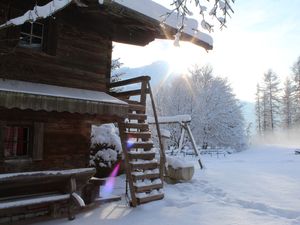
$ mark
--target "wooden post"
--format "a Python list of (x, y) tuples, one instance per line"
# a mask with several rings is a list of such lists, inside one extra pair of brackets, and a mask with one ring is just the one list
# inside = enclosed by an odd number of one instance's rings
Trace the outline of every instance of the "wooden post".
[(184, 125), (181, 124), (182, 130), (181, 131), (181, 135), (179, 143), (179, 153), (182, 149), (183, 143), (185, 131)]
[(147, 89), (147, 85), (148, 79), (146, 81), (146, 79), (142, 81), (141, 84), (141, 90), (140, 103), (145, 106), (146, 104), (146, 96), (147, 92), (146, 94)]
[(203, 169), (203, 165), (201, 161), (200, 157), (197, 151), (197, 148), (196, 143), (193, 136), (190, 128), (188, 124), (183, 124), (183, 125), (187, 130), (189, 136), (191, 140), (192, 144), (195, 154), (198, 158), (198, 162), (200, 166), (201, 169)]
[(153, 95), (150, 84), (149, 80), (148, 82), (148, 87), (150, 95), (153, 112), (154, 115), (157, 132), (158, 137), (159, 141), (160, 153), (160, 175), (162, 182), (163, 180), (163, 175), (167, 176), (166, 159), (165, 153), (163, 149), (163, 146), (161, 138), (161, 134), (159, 125), (158, 120), (156, 109)]

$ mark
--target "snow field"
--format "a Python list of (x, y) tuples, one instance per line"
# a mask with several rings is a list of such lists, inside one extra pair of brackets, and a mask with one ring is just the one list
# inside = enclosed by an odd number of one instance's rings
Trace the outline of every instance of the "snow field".
[[(75, 220), (69, 221), (65, 218), (41, 223), (37, 225), (60, 225), (64, 224), (73, 225), (94, 225), (98, 224), (109, 225), (130, 225), (134, 224), (141, 225), (150, 225), (154, 224), (163, 225), (251, 225), (300, 225), (300, 156), (294, 154), (294, 149), (281, 147), (266, 146), (262, 147), (254, 147), (245, 151), (228, 155), (224, 157), (213, 157), (206, 155), (201, 157), (207, 169), (201, 171), (194, 158), (187, 158), (195, 164), (195, 175), (190, 182), (172, 185), (164, 184), (165, 199), (153, 202), (133, 208), (129, 208), (125, 200), (117, 202), (104, 204), (93, 210), (77, 215)], [(122, 176), (117, 178), (117, 183), (114, 194), (125, 194), (125, 178)]]

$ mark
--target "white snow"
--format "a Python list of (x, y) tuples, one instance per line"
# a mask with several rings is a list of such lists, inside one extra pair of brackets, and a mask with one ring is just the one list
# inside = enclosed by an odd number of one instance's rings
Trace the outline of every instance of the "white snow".
[[(168, 116), (158, 117), (158, 123), (177, 123), (190, 122), (191, 120), (191, 116), (189, 115), (177, 115), (175, 116)], [(154, 124), (155, 122), (155, 121), (154, 117), (148, 117), (147, 120), (149, 124)]]
[(109, 103), (126, 105), (127, 103), (111, 96), (103, 92), (94, 91), (75, 88), (63, 87), (54, 85), (50, 85), (44, 84), (21, 81), (4, 79), (0, 79), (0, 91), (23, 93), (29, 94), (49, 96), (56, 97), (61, 97), (75, 99), (85, 100), (92, 101)]
[(168, 156), (166, 157), (167, 163), (167, 164), (171, 166), (171, 167), (175, 169), (180, 168), (182, 168), (193, 167), (193, 163), (189, 161), (187, 161), (183, 158), (181, 158)]
[(160, 129), (161, 136), (166, 138), (170, 138), (171, 136), (171, 134), (169, 130), (165, 129)]
[(95, 169), (91, 168), (79, 168), (81, 169), (77, 169), (59, 170), (52, 170), (42, 171), (28, 172), (16, 173), (12, 173), (0, 174), (0, 181), (3, 179), (15, 177), (27, 176), (38, 175), (71, 175), (86, 172), (92, 171)]
[[(75, 220), (69, 222), (66, 218), (37, 223), (36, 225), (61, 225), (65, 224), (72, 225), (120, 225), (130, 225), (134, 224), (143, 225), (150, 225), (154, 224), (161, 225), (254, 225), (300, 225), (300, 156), (294, 154), (295, 148), (266, 146), (257, 147), (238, 153), (231, 154), (221, 158), (202, 156), (206, 166), (204, 171), (195, 166), (195, 173), (192, 180), (186, 183), (173, 184), (164, 184), (165, 199), (153, 202), (133, 208), (129, 207), (124, 199), (118, 202), (104, 204), (93, 210), (86, 211), (76, 216)], [(125, 194), (125, 176), (117, 177), (114, 194)], [(189, 160), (195, 161), (194, 157)], [(141, 193), (144, 197), (148, 195)]]
[(14, 18), (1, 25), (0, 24), (0, 29), (7, 26), (12, 25), (20, 25), (26, 22), (27, 21), (36, 21), (37, 19), (46, 18), (52, 15), (59, 10), (61, 10), (72, 2), (72, 0), (54, 0), (42, 6), (36, 6), (31, 10), (28, 11), (23, 15), (19, 17)]
[[(107, 148), (103, 149), (99, 149), (95, 155), (90, 154), (90, 164), (91, 166), (95, 166), (95, 161), (96, 161), (100, 160), (99, 165), (101, 167), (111, 167), (112, 164), (117, 161), (118, 153), (119, 155), (122, 151), (121, 143), (120, 138), (118, 134), (118, 130), (115, 126), (115, 125), (111, 123), (109, 124), (103, 124), (99, 126), (94, 125), (92, 126), (91, 141), (91, 148), (93, 148), (97, 147), (97, 144), (107, 144)], [(114, 149), (112, 149), (112, 146), (114, 146)]]
[(30, 199), (18, 200), (7, 202), (0, 203), (0, 209), (6, 209), (14, 207), (19, 207), (28, 205), (33, 204), (45, 203), (50, 202), (65, 200), (70, 198), (70, 196), (69, 194), (65, 194), (63, 195), (58, 195), (46, 196), (35, 198), (37, 197)]
[(152, 181), (149, 179), (144, 179), (146, 180), (141, 181), (143, 180), (137, 180), (134, 184), (134, 186), (138, 187), (142, 187), (152, 185), (160, 184), (162, 183), (161, 179), (156, 179)]
[(131, 164), (145, 164), (156, 163), (159, 161), (157, 159), (147, 160), (139, 159), (134, 160), (130, 161)]
[(81, 207), (85, 207), (86, 206), (84, 201), (81, 197), (81, 196), (74, 192), (73, 191), (72, 195), (76, 200), (80, 206)]
[[(113, 0), (117, 3), (141, 13), (158, 21), (162, 22), (165, 18), (166, 13), (170, 12), (170, 10), (166, 8), (161, 5), (150, 0)], [(209, 45), (213, 45), (213, 40), (211, 36), (205, 33), (199, 31), (199, 28), (197, 20), (187, 17), (184, 22), (184, 27), (182, 32), (188, 34), (197, 39), (205, 42), (209, 44)], [(180, 24), (181, 17), (174, 11), (164, 22), (165, 24), (177, 29)], [(179, 34), (175, 35), (175, 37), (178, 41), (179, 37)]]

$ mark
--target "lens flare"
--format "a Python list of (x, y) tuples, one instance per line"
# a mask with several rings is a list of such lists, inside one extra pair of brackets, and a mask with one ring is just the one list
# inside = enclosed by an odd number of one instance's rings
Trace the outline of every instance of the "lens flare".
[(116, 176), (118, 173), (120, 167), (120, 163), (118, 163), (113, 170), (112, 173), (111, 173), (106, 181), (105, 185), (103, 189), (102, 196), (105, 197), (109, 196), (112, 192), (115, 185), (115, 180)]
[(127, 141), (127, 149), (129, 149), (134, 145), (135, 141), (133, 138), (129, 138)]

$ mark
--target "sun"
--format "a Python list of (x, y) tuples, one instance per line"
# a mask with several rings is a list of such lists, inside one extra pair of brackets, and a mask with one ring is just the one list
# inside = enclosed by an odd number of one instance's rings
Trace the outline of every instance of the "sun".
[(188, 43), (181, 42), (179, 47), (172, 46), (166, 50), (164, 60), (168, 63), (169, 67), (169, 71), (170, 75), (176, 75), (189, 74), (189, 70), (196, 64), (200, 63), (203, 56), (203, 52), (201, 49), (194, 46)]

